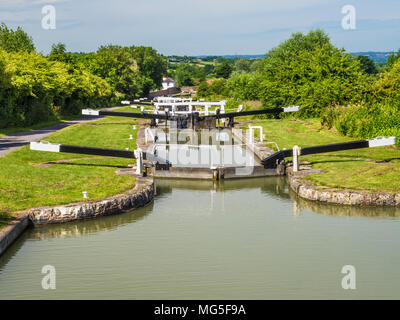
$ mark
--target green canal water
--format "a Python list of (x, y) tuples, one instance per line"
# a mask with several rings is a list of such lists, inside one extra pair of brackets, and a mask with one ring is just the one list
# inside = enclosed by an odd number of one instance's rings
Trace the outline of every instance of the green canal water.
[[(372, 208), (367, 209), (317, 204), (299, 199), (289, 191), (284, 178), (262, 178), (256, 179), (225, 181), (217, 184), (210, 181), (156, 181), (157, 195), (153, 204), (133, 212), (87, 221), (31, 228), (0, 258), (0, 299), (20, 298), (25, 299), (275, 299), (329, 299), (400, 298), (400, 210)], [(43, 290), (41, 284), (43, 276), (41, 272), (44, 265), (53, 265), (56, 270), (56, 290)], [(344, 290), (341, 285), (344, 276), (341, 272), (343, 265), (353, 265), (356, 269), (356, 290)]]

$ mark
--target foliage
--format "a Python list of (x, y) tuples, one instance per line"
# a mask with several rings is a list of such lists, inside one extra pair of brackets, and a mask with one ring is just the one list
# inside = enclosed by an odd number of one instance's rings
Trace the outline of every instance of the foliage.
[(371, 75), (376, 74), (378, 73), (378, 69), (375, 63), (372, 59), (367, 56), (363, 56), (361, 55), (356, 58), (360, 63), (361, 69), (367, 74)]
[(215, 67), (215, 75), (218, 77), (228, 79), (231, 74), (232, 73), (234, 68), (232, 64), (227, 59), (223, 59), (222, 61), (218, 63)]
[(247, 59), (244, 58), (240, 58), (235, 60), (235, 70), (238, 71), (246, 72), (250, 72), (251, 61)]
[(0, 26), (0, 128), (33, 126), (39, 123), (51, 121), (58, 118), (60, 114), (65, 115), (79, 114), (81, 109), (87, 107), (107, 107), (112, 103), (124, 98), (132, 98), (145, 95), (151, 90), (160, 87), (167, 67), (167, 60), (150, 47), (125, 47), (109, 45), (100, 47), (96, 53), (78, 53), (68, 52), (64, 43), (54, 44), (48, 57), (36, 53), (32, 40), (21, 28), (10, 30), (3, 22)]
[(260, 100), (260, 94), (262, 89), (261, 84), (263, 77), (260, 73), (254, 73), (234, 72), (227, 82), (226, 85), (229, 95), (235, 99), (242, 100)]
[(394, 64), (398, 61), (399, 61), (400, 57), (400, 48), (397, 53), (395, 53), (393, 52), (388, 58), (387, 64), (386, 65), (386, 69), (389, 70), (391, 69)]
[(381, 74), (378, 80), (374, 84), (372, 88), (370, 96), (370, 100), (377, 102), (382, 102), (394, 104), (398, 105), (400, 100), (400, 59), (392, 65), (390, 69)]
[(191, 64), (185, 63), (181, 63), (177, 68), (175, 72), (175, 79), (177, 82), (178, 87), (183, 86), (192, 86), (199, 82), (205, 80), (205, 75), (202, 68)]
[(76, 70), (70, 71), (64, 63), (56, 61), (51, 61), (40, 55), (26, 52), (8, 53), (0, 50), (0, 65), (2, 93), (0, 97), (0, 127), (28, 126), (38, 122), (42, 122), (56, 117), (57, 113), (70, 114), (77, 113), (84, 107), (95, 107), (99, 105), (107, 105), (111, 95), (111, 89), (105, 81), (83, 70)]
[(400, 107), (386, 104), (370, 105), (363, 104), (365, 105), (353, 105), (345, 107), (341, 106), (331, 107), (326, 109), (321, 119), (321, 123), (329, 127), (333, 127), (339, 132), (350, 137), (363, 138), (373, 138), (381, 136), (397, 136), (397, 145), (400, 145)]
[(290, 105), (301, 105), (301, 116), (317, 116), (328, 106), (332, 104), (342, 104), (361, 101), (368, 90), (370, 81), (360, 68), (360, 63), (350, 55), (332, 45), (327, 35), (322, 30), (315, 30), (306, 35), (299, 33), (293, 34), (291, 38), (269, 52), (264, 60), (263, 71), (264, 80), (261, 85), (262, 90), (261, 97), (264, 107), (282, 107)]
[(161, 88), (163, 75), (167, 73), (167, 59), (164, 57), (158, 54), (156, 50), (151, 47), (137, 46), (132, 46), (125, 49), (131, 54), (131, 56), (136, 62), (139, 69), (140, 76), (143, 78), (147, 78), (147, 80), (143, 79), (140, 81), (143, 85), (142, 91), (146, 94), (152, 89)]
[(229, 93), (227, 93), (226, 84), (227, 80), (222, 78), (223, 79), (216, 79), (212, 80), (211, 84), (210, 84), (206, 81), (201, 82), (197, 90), (197, 96), (201, 98), (209, 98), (212, 96), (225, 96)]
[(14, 31), (14, 30), (8, 28), (5, 23), (0, 23), (0, 48), (8, 52), (16, 52), (20, 51), (35, 52), (35, 47), (32, 38), (30, 37), (19, 27)]

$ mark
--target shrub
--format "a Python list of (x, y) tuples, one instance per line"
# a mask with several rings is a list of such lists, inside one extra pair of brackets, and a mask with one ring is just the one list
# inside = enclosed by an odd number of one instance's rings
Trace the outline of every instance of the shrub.
[(352, 137), (368, 139), (383, 136), (397, 136), (397, 145), (400, 145), (400, 107), (392, 104), (387, 104), (367, 105), (363, 105), (353, 105), (345, 107), (341, 106), (331, 107), (326, 109), (321, 119), (321, 123), (329, 127), (333, 127), (339, 132), (345, 135)]

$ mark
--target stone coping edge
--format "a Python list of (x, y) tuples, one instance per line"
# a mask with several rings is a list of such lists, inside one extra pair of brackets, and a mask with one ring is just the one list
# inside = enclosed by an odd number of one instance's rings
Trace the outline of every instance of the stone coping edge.
[(313, 173), (321, 172), (320, 170), (310, 169), (303, 169), (297, 173), (293, 173), (292, 168), (287, 168), (288, 183), (291, 189), (300, 197), (309, 200), (342, 205), (365, 206), (396, 206), (400, 207), (400, 193), (386, 193), (380, 192), (372, 193), (366, 190), (358, 190), (344, 189), (344, 190), (328, 188), (324, 189), (320, 189), (313, 185), (309, 181), (303, 180), (307, 175)]
[(4, 253), (7, 248), (24, 232), (29, 225), (60, 223), (93, 218), (121, 213), (147, 205), (154, 200), (154, 183), (152, 178), (145, 178), (137, 177), (135, 187), (120, 195), (112, 196), (102, 200), (91, 201), (50, 207), (42, 207), (34, 208), (19, 212), (16, 218), (0, 231), (0, 256)]

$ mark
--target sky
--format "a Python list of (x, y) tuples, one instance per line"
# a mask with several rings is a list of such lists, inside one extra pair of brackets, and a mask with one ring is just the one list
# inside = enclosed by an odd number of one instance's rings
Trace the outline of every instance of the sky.
[[(327, 32), (336, 46), (345, 48), (347, 52), (370, 51), (397, 51), (400, 47), (400, 0), (227, 0), (203, 0), (199, 1), (185, 0), (0, 0), (0, 20), (12, 28), (20, 26), (32, 37), (39, 52), (48, 53), (53, 43), (64, 42), (69, 51), (94, 51), (101, 45), (111, 44), (151, 46), (164, 55), (186, 55), (263, 54), (289, 37), (294, 32), (307, 32), (312, 29), (321, 28)], [(48, 30), (42, 28), (42, 8), (46, 5), (53, 5), (56, 11), (56, 28)], [(355, 8), (356, 28), (349, 30), (342, 29), (342, 20), (345, 16), (341, 9), (346, 5), (351, 5)]]

